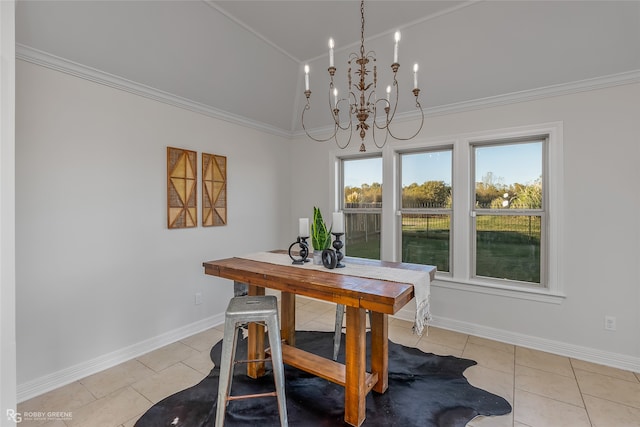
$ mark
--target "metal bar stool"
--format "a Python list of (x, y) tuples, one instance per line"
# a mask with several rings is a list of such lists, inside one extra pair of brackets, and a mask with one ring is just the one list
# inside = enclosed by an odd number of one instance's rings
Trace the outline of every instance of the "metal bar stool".
[[(231, 400), (271, 396), (277, 396), (281, 426), (284, 427), (288, 425), (284, 387), (284, 372), (277, 306), (277, 298), (273, 296), (239, 296), (231, 299), (225, 314), (225, 326), (223, 339), (215, 427), (223, 427), (227, 403)], [(262, 322), (267, 324), (275, 386), (276, 392), (234, 396), (229, 396), (232, 381), (237, 338), (238, 326), (250, 322)]]

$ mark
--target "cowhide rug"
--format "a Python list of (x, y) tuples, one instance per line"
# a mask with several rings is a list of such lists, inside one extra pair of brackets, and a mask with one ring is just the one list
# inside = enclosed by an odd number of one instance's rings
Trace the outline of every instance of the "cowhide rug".
[[(389, 389), (383, 394), (369, 393), (366, 400), (366, 418), (362, 426), (432, 427), (463, 427), (476, 416), (502, 415), (511, 412), (511, 405), (503, 398), (470, 385), (462, 373), (469, 367), (475, 365), (476, 361), (449, 356), (439, 356), (397, 344), (389, 341)], [(292, 367), (284, 365), (289, 426), (344, 426), (344, 391), (342, 387)], [(215, 365), (209, 375), (198, 384), (164, 399), (148, 410), (136, 423), (134, 427), (189, 427), (214, 426), (222, 340), (211, 349), (211, 358)], [(275, 397), (231, 401), (228, 406), (224, 426), (279, 426), (279, 416)], [(246, 377), (243, 364), (236, 367), (232, 384), (232, 395), (256, 393), (275, 390), (269, 363), (266, 376), (256, 380)], [(328, 358), (332, 355), (333, 333), (298, 331), (296, 335), (296, 346)], [(237, 347), (236, 359), (246, 359), (246, 344), (240, 341)], [(338, 361), (344, 361), (344, 336)], [(370, 339), (367, 335), (367, 348), (370, 349)], [(237, 339), (242, 340), (242, 333)]]

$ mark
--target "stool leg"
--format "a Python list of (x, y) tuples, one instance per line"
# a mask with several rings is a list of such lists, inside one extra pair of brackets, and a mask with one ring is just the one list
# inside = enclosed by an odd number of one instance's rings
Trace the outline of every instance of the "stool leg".
[(281, 427), (288, 427), (288, 419), (286, 405), (286, 400), (284, 378), (284, 369), (282, 355), (281, 341), (278, 321), (276, 316), (267, 320), (268, 331), (273, 371), (281, 424)]
[(341, 341), (342, 329), (345, 307), (343, 304), (337, 304), (336, 309), (335, 327), (334, 334), (333, 361), (337, 360), (339, 350)]
[(237, 329), (235, 321), (226, 320), (223, 339), (222, 348), (220, 371), (219, 383), (217, 401), (217, 407), (215, 425), (217, 427), (223, 427), (227, 403), (227, 398), (229, 394), (233, 372), (234, 363), (233, 358), (236, 349), (237, 335)]
[[(333, 361), (337, 360), (338, 355), (340, 347), (342, 331), (342, 326), (344, 315), (345, 309), (345, 305), (337, 304), (336, 309), (335, 327), (334, 334)], [(372, 312), (368, 311), (370, 322), (371, 325), (371, 313)]]

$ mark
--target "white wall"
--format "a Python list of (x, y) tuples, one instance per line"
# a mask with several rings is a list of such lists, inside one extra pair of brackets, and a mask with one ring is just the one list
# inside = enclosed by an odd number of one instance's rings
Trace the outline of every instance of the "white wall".
[[(203, 275), (201, 261), (288, 245), (295, 235), (298, 217), (310, 216), (312, 206), (318, 205), (327, 213), (333, 209), (333, 181), (330, 175), (333, 145), (314, 143), (302, 137), (289, 141), (90, 82), (18, 60), (16, 83), (16, 286), (18, 401), (81, 377), (222, 320), (221, 314), (232, 291), (229, 282)], [(640, 371), (640, 290), (640, 228), (636, 219), (640, 198), (636, 187), (640, 181), (637, 113), (640, 85), (635, 84), (428, 118), (419, 140), (471, 132), (562, 121), (564, 132), (565, 251), (562, 255), (565, 299), (560, 305), (468, 292), (437, 283), (433, 287), (433, 311), (437, 325)], [(166, 229), (166, 146), (173, 146), (224, 155), (228, 158), (229, 224), (224, 227), (171, 230)], [(603, 331), (604, 314), (617, 316), (618, 331)], [(205, 304), (194, 306), (194, 293), (202, 292)], [(597, 203), (585, 203), (585, 198), (594, 193), (601, 195)]]
[[(289, 220), (289, 149), (290, 141), (174, 107), (22, 61), (17, 61), (16, 94), (16, 177), (17, 365), (19, 401), (151, 348), (220, 321), (232, 292), (231, 282), (203, 275), (202, 261), (285, 246), (294, 233)], [(166, 146), (177, 147), (227, 156), (228, 198), (228, 226), (171, 230), (167, 228), (166, 199)], [(194, 295), (199, 291), (203, 296), (203, 305), (194, 305)], [(202, 161), (198, 155), (198, 176)]]
[[(559, 304), (507, 297), (456, 289), (443, 282), (436, 281), (432, 290), (432, 309), (436, 325), (593, 361), (640, 371), (640, 276), (638, 264), (640, 257), (640, 223), (637, 218), (640, 207), (640, 169), (638, 165), (640, 158), (640, 84), (629, 84), (614, 87), (454, 114), (447, 114), (428, 118), (420, 135), (413, 143), (460, 134), (554, 122), (563, 122), (564, 158), (564, 227), (561, 231), (565, 250), (560, 254), (562, 285), (566, 298)], [(292, 160), (293, 176), (330, 176), (330, 160), (336, 144), (321, 145), (300, 136), (296, 141)], [(292, 188), (298, 199), (292, 206), (292, 217), (300, 216), (302, 207), (318, 202), (329, 212), (333, 207), (333, 194), (327, 179), (309, 179)], [(617, 317), (617, 332), (604, 331), (604, 315)], [(412, 123), (401, 123), (408, 135)], [(367, 151), (373, 151), (373, 143), (367, 142)], [(356, 151), (360, 141), (351, 141)], [(388, 246), (382, 253), (390, 253)]]
[(3, 426), (15, 426), (14, 420), (6, 416), (10, 410), (16, 411), (16, 344), (15, 295), (16, 281), (15, 256), (15, 93), (15, 1), (2, 1), (0, 5), (0, 243), (0, 412)]

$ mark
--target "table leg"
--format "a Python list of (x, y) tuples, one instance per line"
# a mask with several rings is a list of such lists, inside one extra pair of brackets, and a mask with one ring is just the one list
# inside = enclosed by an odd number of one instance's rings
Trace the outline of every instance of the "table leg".
[(295, 294), (287, 292), (281, 292), (281, 339), (291, 346), (295, 346)]
[[(265, 359), (265, 349), (264, 345), (265, 337), (265, 330), (263, 325), (253, 323), (249, 323), (248, 327), (247, 350), (247, 360)], [(252, 378), (257, 378), (263, 376), (265, 373), (265, 362), (251, 362), (247, 364), (247, 375)], [(265, 290), (263, 287), (259, 287), (252, 285), (248, 285), (248, 295), (255, 296), (265, 295)]]
[(345, 357), (346, 372), (345, 385), (345, 422), (354, 426), (359, 426), (364, 422), (366, 415), (366, 409), (365, 402), (367, 390), (365, 384), (366, 354), (366, 310), (361, 308), (346, 306), (346, 334)]
[(371, 363), (372, 373), (378, 373), (378, 382), (374, 385), (373, 390), (379, 393), (384, 393), (388, 387), (388, 315), (386, 314), (370, 311), (371, 327)]

